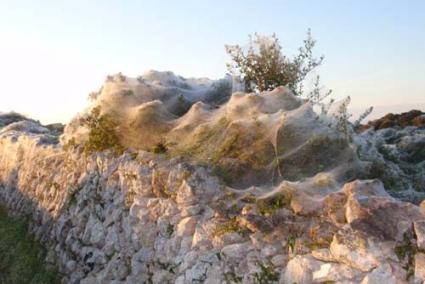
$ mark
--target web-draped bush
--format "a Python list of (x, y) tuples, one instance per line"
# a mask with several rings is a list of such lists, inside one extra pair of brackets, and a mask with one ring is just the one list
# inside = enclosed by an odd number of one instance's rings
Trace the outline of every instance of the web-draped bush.
[(114, 120), (111, 115), (107, 114), (101, 114), (101, 107), (95, 107), (88, 116), (84, 117), (81, 121), (82, 125), (86, 126), (89, 130), (88, 138), (84, 145), (84, 153), (89, 154), (94, 152), (98, 152), (110, 149), (116, 154), (120, 154), (124, 151), (124, 147), (122, 146), (116, 133), (118, 125)]
[(298, 49), (298, 54), (292, 58), (285, 56), (282, 52), (282, 48), (276, 35), (268, 36), (261, 36), (255, 33), (255, 39), (250, 38), (249, 46), (247, 50), (238, 45), (226, 45), (225, 47), (233, 62), (227, 65), (230, 72), (235, 75), (242, 77), (245, 83), (245, 87), (247, 91), (261, 91), (271, 90), (279, 86), (288, 86), (293, 92), (297, 94), (301, 83), (312, 70), (321, 64), (324, 58), (323, 56), (317, 58), (313, 56), (313, 49), (316, 42), (312, 37), (309, 29), (303, 46)]

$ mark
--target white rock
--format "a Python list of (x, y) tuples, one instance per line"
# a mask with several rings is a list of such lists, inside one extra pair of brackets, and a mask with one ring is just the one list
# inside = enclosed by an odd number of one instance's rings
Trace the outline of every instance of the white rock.
[(195, 231), (195, 228), (198, 218), (194, 216), (190, 216), (192, 217), (188, 217), (184, 218), (178, 223), (176, 231), (176, 235), (179, 236), (185, 237), (188, 236), (193, 235)]
[(176, 201), (178, 204), (182, 204), (189, 205), (193, 204), (196, 202), (196, 198), (194, 192), (194, 191), (190, 185), (185, 181), (183, 181), (181, 185), (177, 191), (176, 197)]
[(318, 260), (324, 261), (327, 262), (334, 262), (336, 261), (333, 257), (329, 249), (325, 248), (321, 249), (312, 250), (311, 255)]
[(198, 247), (211, 247), (212, 245), (212, 243), (210, 239), (209, 238), (208, 234), (202, 226), (196, 226), (195, 231), (193, 236), (192, 245), (192, 249)]
[(354, 244), (351, 246), (350, 242), (360, 242), (363, 241), (355, 238), (355, 236), (352, 240), (344, 239), (346, 236), (342, 237), (335, 235), (332, 242), (330, 246), (330, 250), (332, 257), (338, 261), (345, 263), (353, 267), (365, 272), (369, 272), (370, 271), (379, 265), (379, 262), (374, 255), (369, 254), (363, 249), (361, 250), (359, 245)]
[(71, 260), (67, 262), (65, 268), (66, 268), (66, 272), (70, 274), (71, 273), (75, 270), (77, 266), (77, 262), (73, 260)]
[(281, 267), (285, 265), (288, 260), (288, 256), (287, 255), (279, 254), (274, 256), (271, 259), (272, 264), (277, 267)]
[(286, 267), (283, 271), (281, 275), (279, 283), (285, 284), (286, 283), (303, 283), (308, 284), (313, 283), (313, 271), (319, 270), (322, 262), (316, 260), (309, 255), (303, 256), (298, 255), (289, 261)]
[(417, 245), (419, 249), (425, 250), (425, 220), (421, 220), (423, 221), (418, 221), (414, 222), (414, 227), (417, 238)]
[(179, 271), (182, 272), (183, 272), (191, 267), (196, 263), (196, 259), (198, 258), (198, 253), (195, 251), (191, 251), (184, 255), (182, 262), (179, 267)]
[(226, 257), (235, 259), (240, 259), (245, 257), (247, 253), (254, 249), (250, 242), (244, 242), (246, 243), (241, 243), (228, 245), (222, 248), (221, 253)]
[(278, 247), (274, 245), (266, 245), (261, 251), (261, 253), (262, 257), (266, 258), (271, 257), (275, 255), (279, 252), (279, 248), (280, 248), (280, 252), (283, 252), (283, 247)]
[(217, 247), (221, 248), (224, 246), (230, 245), (231, 244), (240, 243), (244, 241), (243, 237), (238, 233), (234, 232), (224, 233), (223, 235), (214, 237), (213, 242), (214, 246)]
[(180, 276), (176, 279), (175, 284), (183, 284), (187, 283), (185, 281), (185, 276), (184, 274)]
[(352, 268), (344, 264), (336, 263), (332, 262), (328, 263), (317, 260), (310, 255), (304, 255), (298, 256), (289, 261), (281, 276), (280, 283), (320, 283), (330, 281), (341, 283), (358, 283), (363, 276), (363, 272)]
[(362, 284), (379, 284), (383, 283), (388, 284), (394, 284), (399, 283), (402, 281), (397, 281), (396, 277), (393, 275), (391, 267), (388, 263), (384, 265), (380, 266), (373, 270), (365, 276), (361, 283)]
[(415, 256), (415, 277), (421, 280), (421, 281), (425, 281), (425, 253), (417, 253)]
[(181, 212), (181, 216), (182, 218), (191, 216), (199, 214), (201, 212), (202, 208), (200, 205), (192, 205), (194, 206), (184, 207)]
[(100, 219), (96, 218), (93, 214), (90, 216), (86, 226), (86, 229), (83, 238), (86, 242), (96, 246), (101, 247), (104, 245), (105, 234), (106, 234), (102, 224), (99, 220)]

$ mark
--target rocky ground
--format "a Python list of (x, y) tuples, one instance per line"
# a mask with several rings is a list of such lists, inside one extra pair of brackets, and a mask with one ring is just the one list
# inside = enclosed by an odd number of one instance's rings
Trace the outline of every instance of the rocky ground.
[[(166, 146), (161, 153), (155, 153), (138, 140), (120, 140), (133, 145), (119, 154), (108, 151), (88, 154), (77, 144), (65, 149), (58, 141), (59, 130), (46, 128), (31, 119), (5, 123), (0, 131), (0, 200), (12, 214), (29, 216), (31, 231), (49, 250), (45, 261), (58, 265), (65, 283), (422, 283), (425, 279), (425, 206), (423, 202), (424, 144), (425, 131), (423, 126), (394, 127), (382, 129), (369, 129), (346, 140), (333, 127), (331, 118), (315, 115), (310, 106), (280, 89), (258, 96), (237, 94), (205, 108), (200, 105), (188, 86), (176, 79), (170, 82), (157, 74), (165, 84), (150, 84), (151, 74), (130, 86), (150, 86), (150, 97), (175, 84), (186, 90), (183, 97), (193, 99), (189, 110), (179, 116), (164, 115), (162, 107), (146, 116), (146, 109), (152, 105), (143, 92), (137, 99), (117, 88), (119, 103), (128, 102), (130, 111), (140, 110), (140, 129), (148, 129), (149, 123), (169, 125), (161, 130)], [(76, 120), (66, 128), (60, 140), (65, 144), (72, 136), (84, 141), (87, 130)], [(157, 108), (165, 100), (166, 109), (172, 110), (173, 100), (167, 95), (155, 103)], [(252, 135), (254, 125), (267, 131), (266, 140)], [(238, 168), (230, 177), (217, 170), (217, 166)], [(113, 93), (102, 93), (95, 100), (113, 101)], [(265, 181), (249, 185), (257, 171)], [(270, 153), (265, 161), (257, 160), (257, 152)], [(211, 97), (202, 94), (200, 101), (204, 104), (211, 104)], [(218, 155), (212, 161), (203, 155), (204, 151)], [(208, 81), (203, 94), (211, 94), (207, 90), (216, 83)], [(225, 139), (234, 133), (238, 134), (232, 144)], [(247, 167), (242, 162), (247, 160), (259, 167)], [(118, 85), (127, 88), (126, 81), (119, 80)], [(183, 155), (189, 148), (191, 155)], [(105, 102), (95, 101), (104, 107)], [(202, 84), (195, 80), (190, 84)]]
[[(358, 152), (361, 159), (370, 162), (368, 169), (368, 174), (364, 177), (380, 179), (393, 196), (403, 200), (419, 204), (425, 197), (425, 126), (421, 124), (417, 126), (413, 126), (414, 122), (418, 122), (424, 116), (415, 110), (395, 117), (413, 117), (412, 119), (402, 122), (396, 119), (398, 124), (407, 126), (402, 127), (398, 125), (381, 128), (381, 126), (376, 130), (369, 128), (358, 135), (355, 139), (358, 146)], [(386, 119), (375, 122), (371, 122), (370, 125), (380, 125), (379, 121), (388, 121)], [(412, 114), (418, 114), (414, 117)]]
[(425, 113), (419, 110), (411, 110), (411, 111), (399, 114), (394, 114), (390, 113), (378, 119), (370, 121), (366, 124), (359, 127), (359, 130), (362, 131), (369, 128), (373, 128), (375, 130), (390, 128), (404, 128), (408, 126), (421, 127), (425, 127)]

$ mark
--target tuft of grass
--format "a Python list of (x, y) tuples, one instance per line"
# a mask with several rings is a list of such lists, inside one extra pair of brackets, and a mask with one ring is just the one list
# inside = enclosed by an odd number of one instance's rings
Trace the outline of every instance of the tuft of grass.
[(73, 137), (67, 141), (63, 146), (63, 150), (66, 151), (67, 151), (76, 147), (77, 145), (76, 141), (74, 137)]
[(168, 148), (164, 145), (165, 144), (160, 142), (156, 144), (153, 149), (152, 152), (156, 154), (162, 154), (166, 153), (168, 149), (166, 149)]
[(224, 183), (229, 184), (230, 184), (235, 180), (236, 176), (230, 171), (226, 168), (221, 166), (217, 166), (217, 165), (213, 167), (212, 171), (213, 175), (214, 175), (220, 178)]
[(166, 230), (166, 234), (168, 238), (172, 238), (170, 237), (173, 235), (174, 231), (174, 226), (172, 224), (168, 224)]
[(287, 248), (290, 249), (291, 252), (294, 252), (296, 245), (297, 239), (299, 238), (297, 234), (293, 234), (291, 235), (290, 235), (287, 241)]
[(257, 200), (257, 207), (260, 213), (265, 216), (269, 216), (273, 215), (276, 211), (282, 208), (289, 206), (291, 202), (292, 198), (292, 194), (288, 191), (284, 191), (283, 193), (279, 195), (269, 199)]
[(131, 160), (136, 160), (138, 156), (138, 152), (131, 152), (129, 155)]
[(260, 271), (253, 274), (254, 283), (258, 284), (262, 284), (277, 283), (279, 280), (279, 273), (276, 271), (272, 265), (267, 265), (259, 262), (258, 264), (260, 269)]
[(41, 284), (60, 283), (60, 275), (54, 270), (50, 270), (45, 267), (43, 261), (45, 257), (45, 252), (41, 245), (37, 242), (28, 234), (26, 221), (8, 217), (6, 211), (0, 207), (0, 283), (33, 283)]
[(417, 252), (417, 248), (409, 239), (405, 234), (403, 243), (402, 243), (394, 248), (394, 251), (400, 261), (404, 261), (407, 257), (407, 261), (406, 264), (403, 268), (407, 271), (406, 280), (407, 280), (414, 275), (414, 266), (415, 256)]
[(229, 272), (224, 273), (224, 276), (226, 283), (234, 283), (236, 284), (243, 283), (243, 277), (238, 275), (234, 272), (233, 271), (229, 271)]
[(227, 233), (231, 233), (234, 232), (238, 233), (242, 235), (246, 235), (247, 233), (247, 229), (242, 228), (239, 224), (237, 217), (233, 217), (225, 222), (218, 224), (215, 229), (213, 233), (214, 237), (220, 237)]

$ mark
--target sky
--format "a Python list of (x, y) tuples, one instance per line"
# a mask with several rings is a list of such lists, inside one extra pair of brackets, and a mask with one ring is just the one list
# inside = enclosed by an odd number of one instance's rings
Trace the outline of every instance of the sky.
[(333, 90), (333, 96), (338, 99), (351, 95), (353, 113), (372, 105), (376, 108), (375, 117), (390, 111), (396, 112), (415, 108), (425, 110), (425, 89), (422, 84), (425, 79), (425, 1), (355, 0), (294, 0), (290, 1), (260, 0), (133, 1), (128, 0), (112, 1), (82, 0), (64, 1), (60, 0), (46, 1), (0, 0), (0, 111), (17, 111), (39, 120), (43, 123), (66, 122), (88, 105), (87, 97), (90, 92), (99, 89), (107, 75), (120, 72), (129, 76), (138, 76), (151, 69), (164, 71), (169, 70), (186, 77), (199, 77), (222, 78), (226, 73), (226, 63), (230, 61), (224, 49), (225, 44), (247, 44), (249, 34), (259, 33), (265, 35), (276, 33), (285, 54), (294, 55), (305, 37), (307, 29), (311, 28), (313, 36), (317, 41), (316, 55), (326, 55), (323, 64), (316, 72), (325, 86)]

